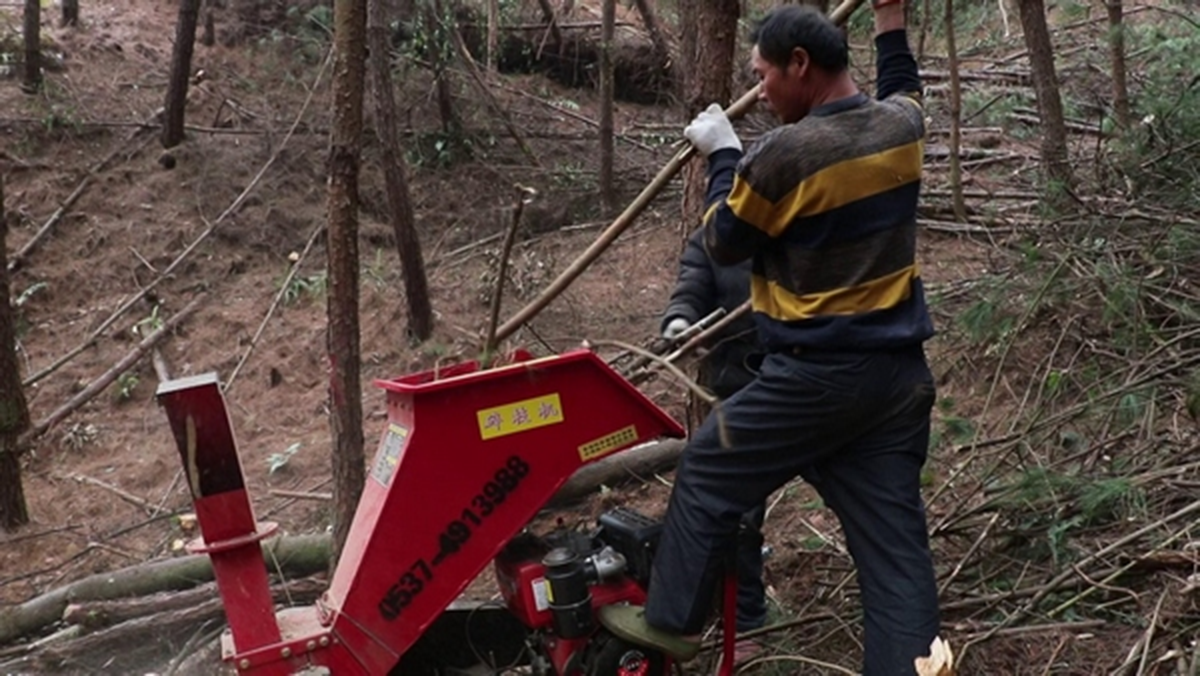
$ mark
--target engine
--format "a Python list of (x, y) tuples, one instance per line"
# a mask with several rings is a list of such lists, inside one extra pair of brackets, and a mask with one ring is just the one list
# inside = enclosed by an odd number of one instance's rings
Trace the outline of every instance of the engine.
[(615, 603), (644, 604), (655, 547), (662, 527), (660, 523), (630, 509), (618, 507), (602, 515), (594, 532), (558, 530), (542, 537), (527, 533), (514, 538), (495, 559), (495, 572), (500, 591), (510, 612), (528, 629), (533, 674), (567, 676), (655, 676), (666, 673), (662, 655), (620, 641), (600, 628), (595, 618), (598, 608)]

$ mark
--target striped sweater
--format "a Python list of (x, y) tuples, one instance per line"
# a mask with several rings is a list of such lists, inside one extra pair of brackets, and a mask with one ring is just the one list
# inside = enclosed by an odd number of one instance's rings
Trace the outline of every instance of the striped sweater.
[(903, 30), (878, 35), (878, 101), (861, 94), (821, 106), (799, 121), (769, 131), (744, 154), (727, 148), (709, 156), (708, 210), (705, 215), (705, 244), (716, 262), (729, 265), (752, 257), (751, 298), (761, 339), (768, 349), (875, 350), (919, 344), (934, 334), (916, 262), (916, 212), (923, 158), (924, 121), (916, 67)]

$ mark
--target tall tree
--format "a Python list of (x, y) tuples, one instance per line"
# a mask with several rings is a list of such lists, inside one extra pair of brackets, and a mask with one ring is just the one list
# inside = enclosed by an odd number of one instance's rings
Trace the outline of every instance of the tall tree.
[(25, 53), (24, 74), (21, 89), (28, 94), (36, 93), (41, 90), (42, 80), (40, 36), (40, 0), (26, 0), (24, 6), (23, 34)]
[(358, 215), (360, 201), (358, 188), (365, 74), (366, 0), (334, 0), (334, 43), (333, 116), (328, 165), (328, 206), (327, 268), (329, 288), (327, 299), (327, 346), (330, 374), (330, 413), (332, 437), (332, 472), (334, 483), (334, 525), (333, 560), (337, 560), (343, 548), (365, 481), (360, 370)]
[(961, 144), (961, 84), (958, 71), (959, 63), (956, 45), (954, 14), (954, 0), (944, 0), (944, 23), (950, 80), (950, 141), (949, 146), (950, 180), (953, 198), (953, 207), (956, 218), (961, 222), (966, 220), (966, 212), (962, 181), (961, 159), (959, 155)]
[(384, 0), (369, 0), (367, 33), (370, 77), (375, 103), (376, 132), (380, 139), (390, 220), (394, 231), (403, 275), (409, 320), (408, 329), (411, 335), (423, 341), (432, 334), (433, 322), (427, 279), (418, 235), (416, 231), (404, 157), (398, 142), (398, 126), (389, 56), (389, 39)]
[(1046, 13), (1043, 0), (1018, 0), (1018, 9), (1030, 62), (1042, 132), (1041, 154), (1043, 168), (1047, 178), (1063, 187), (1070, 187), (1072, 176), (1069, 161), (1066, 130), (1062, 103), (1056, 73), (1051, 41), (1046, 19)]
[(4, 206), (3, 176), (0, 174), (0, 528), (8, 530), (27, 524), (29, 520), (22, 482), (18, 444), (19, 437), (31, 425), (21, 383), (15, 348), (16, 342), (14, 312), (10, 302), (11, 294), (6, 249), (7, 218)]
[(176, 36), (165, 104), (164, 122), (161, 138), (161, 145), (165, 148), (171, 148), (183, 142), (186, 101), (197, 25), (201, 0), (181, 0), (176, 29)]
[(63, 0), (62, 7), (62, 26), (77, 26), (79, 18), (79, 0)]
[[(731, 97), (731, 85), (740, 11), (740, 0), (680, 0), (679, 7), (682, 36), (681, 54), (677, 62), (684, 67), (684, 98), (687, 120), (691, 119), (711, 103), (729, 104)], [(682, 243), (697, 225), (702, 214), (706, 180), (704, 158), (696, 158), (684, 170), (684, 178)]]
[(600, 164), (599, 191), (603, 215), (608, 216), (616, 212), (616, 198), (614, 184), (614, 78), (613, 45), (616, 0), (602, 0), (602, 39), (600, 69), (601, 106), (599, 128)]
[(487, 0), (487, 44), (486, 65), (487, 71), (493, 71), (497, 68), (498, 59), (497, 54), (499, 42), (499, 0)]
[(1125, 52), (1125, 32), (1122, 0), (1105, 0), (1109, 26), (1109, 38), (1114, 115), (1118, 126), (1123, 130), (1128, 129), (1131, 122), (1131, 114), (1127, 84)]
[(452, 47), (452, 26), (448, 26), (443, 20), (444, 13), (440, 0), (433, 0), (422, 3), (427, 34), (430, 46), (430, 52), (428, 56), (435, 80), (435, 85), (438, 108), (444, 134), (457, 139), (461, 126), (453, 105), (453, 99), (447, 74), (449, 57), (449, 51)]

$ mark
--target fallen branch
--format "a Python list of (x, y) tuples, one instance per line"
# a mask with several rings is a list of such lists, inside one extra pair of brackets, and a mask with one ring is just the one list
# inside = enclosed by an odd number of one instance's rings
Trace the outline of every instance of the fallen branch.
[[(216, 582), (181, 591), (164, 592), (136, 598), (109, 600), (73, 602), (65, 609), (62, 619), (69, 624), (82, 626), (90, 631), (118, 624), (135, 619), (219, 601)], [(313, 603), (328, 586), (326, 582), (310, 578), (305, 578), (285, 582), (271, 587), (272, 602), (293, 605), (301, 605)]]
[[(1102, 138), (1106, 138), (1110, 135), (1098, 126), (1072, 121), (1064, 121), (1065, 128), (1074, 132), (1098, 136)], [(1013, 112), (1008, 115), (1014, 120), (1036, 126), (1041, 126), (1042, 122), (1038, 116), (1032, 114)]]
[(306, 500), (331, 501), (333, 498), (332, 493), (320, 492), (297, 491), (281, 489), (270, 489), (269, 494), (273, 496)]
[(155, 507), (146, 500), (130, 493), (116, 486), (95, 478), (79, 474), (75, 474), (68, 477), (78, 483), (84, 483), (101, 488), (112, 493), (122, 500), (140, 508), (151, 514), (155, 511)]
[[(7, 266), (8, 273), (14, 271), (34, 248), (55, 226), (82, 195), (90, 184), (92, 179), (100, 172), (104, 170), (112, 161), (126, 149), (126, 145), (134, 140), (145, 131), (146, 127), (139, 127), (119, 146), (90, 168), (74, 190), (51, 216), (23, 246), (10, 256)], [(129, 157), (137, 153), (155, 137), (147, 133), (142, 142), (128, 152)]]
[(99, 393), (140, 360), (144, 354), (153, 348), (196, 310), (205, 296), (201, 295), (194, 299), (186, 306), (167, 321), (160, 328), (149, 335), (114, 366), (94, 380), (68, 401), (35, 425), (21, 437), (17, 447), (26, 447)]

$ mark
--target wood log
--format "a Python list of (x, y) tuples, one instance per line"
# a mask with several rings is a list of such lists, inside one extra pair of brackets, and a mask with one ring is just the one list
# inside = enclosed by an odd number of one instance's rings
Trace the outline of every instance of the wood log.
[[(80, 602), (68, 604), (62, 619), (69, 624), (80, 625), (89, 630), (95, 630), (151, 615), (177, 611), (211, 602), (219, 597), (216, 582), (211, 582), (180, 592), (163, 592), (137, 598)], [(328, 586), (327, 582), (311, 578), (305, 578), (271, 586), (272, 599), (276, 604), (297, 605), (308, 605), (315, 601)]]
[(578, 469), (548, 503), (546, 507), (561, 507), (584, 498), (603, 485), (610, 486), (628, 479), (655, 473), (675, 464), (685, 445), (683, 440), (670, 439), (638, 446)]
[[(213, 580), (211, 561), (205, 554), (162, 560), (87, 577), (12, 607), (0, 608), (0, 644), (33, 634), (60, 620), (70, 603), (88, 600), (94, 601), (136, 597), (158, 592), (187, 589)], [(330, 546), (329, 535), (320, 534), (274, 538), (263, 543), (263, 552), (270, 572), (281, 570), (288, 576), (305, 577), (327, 569)]]

